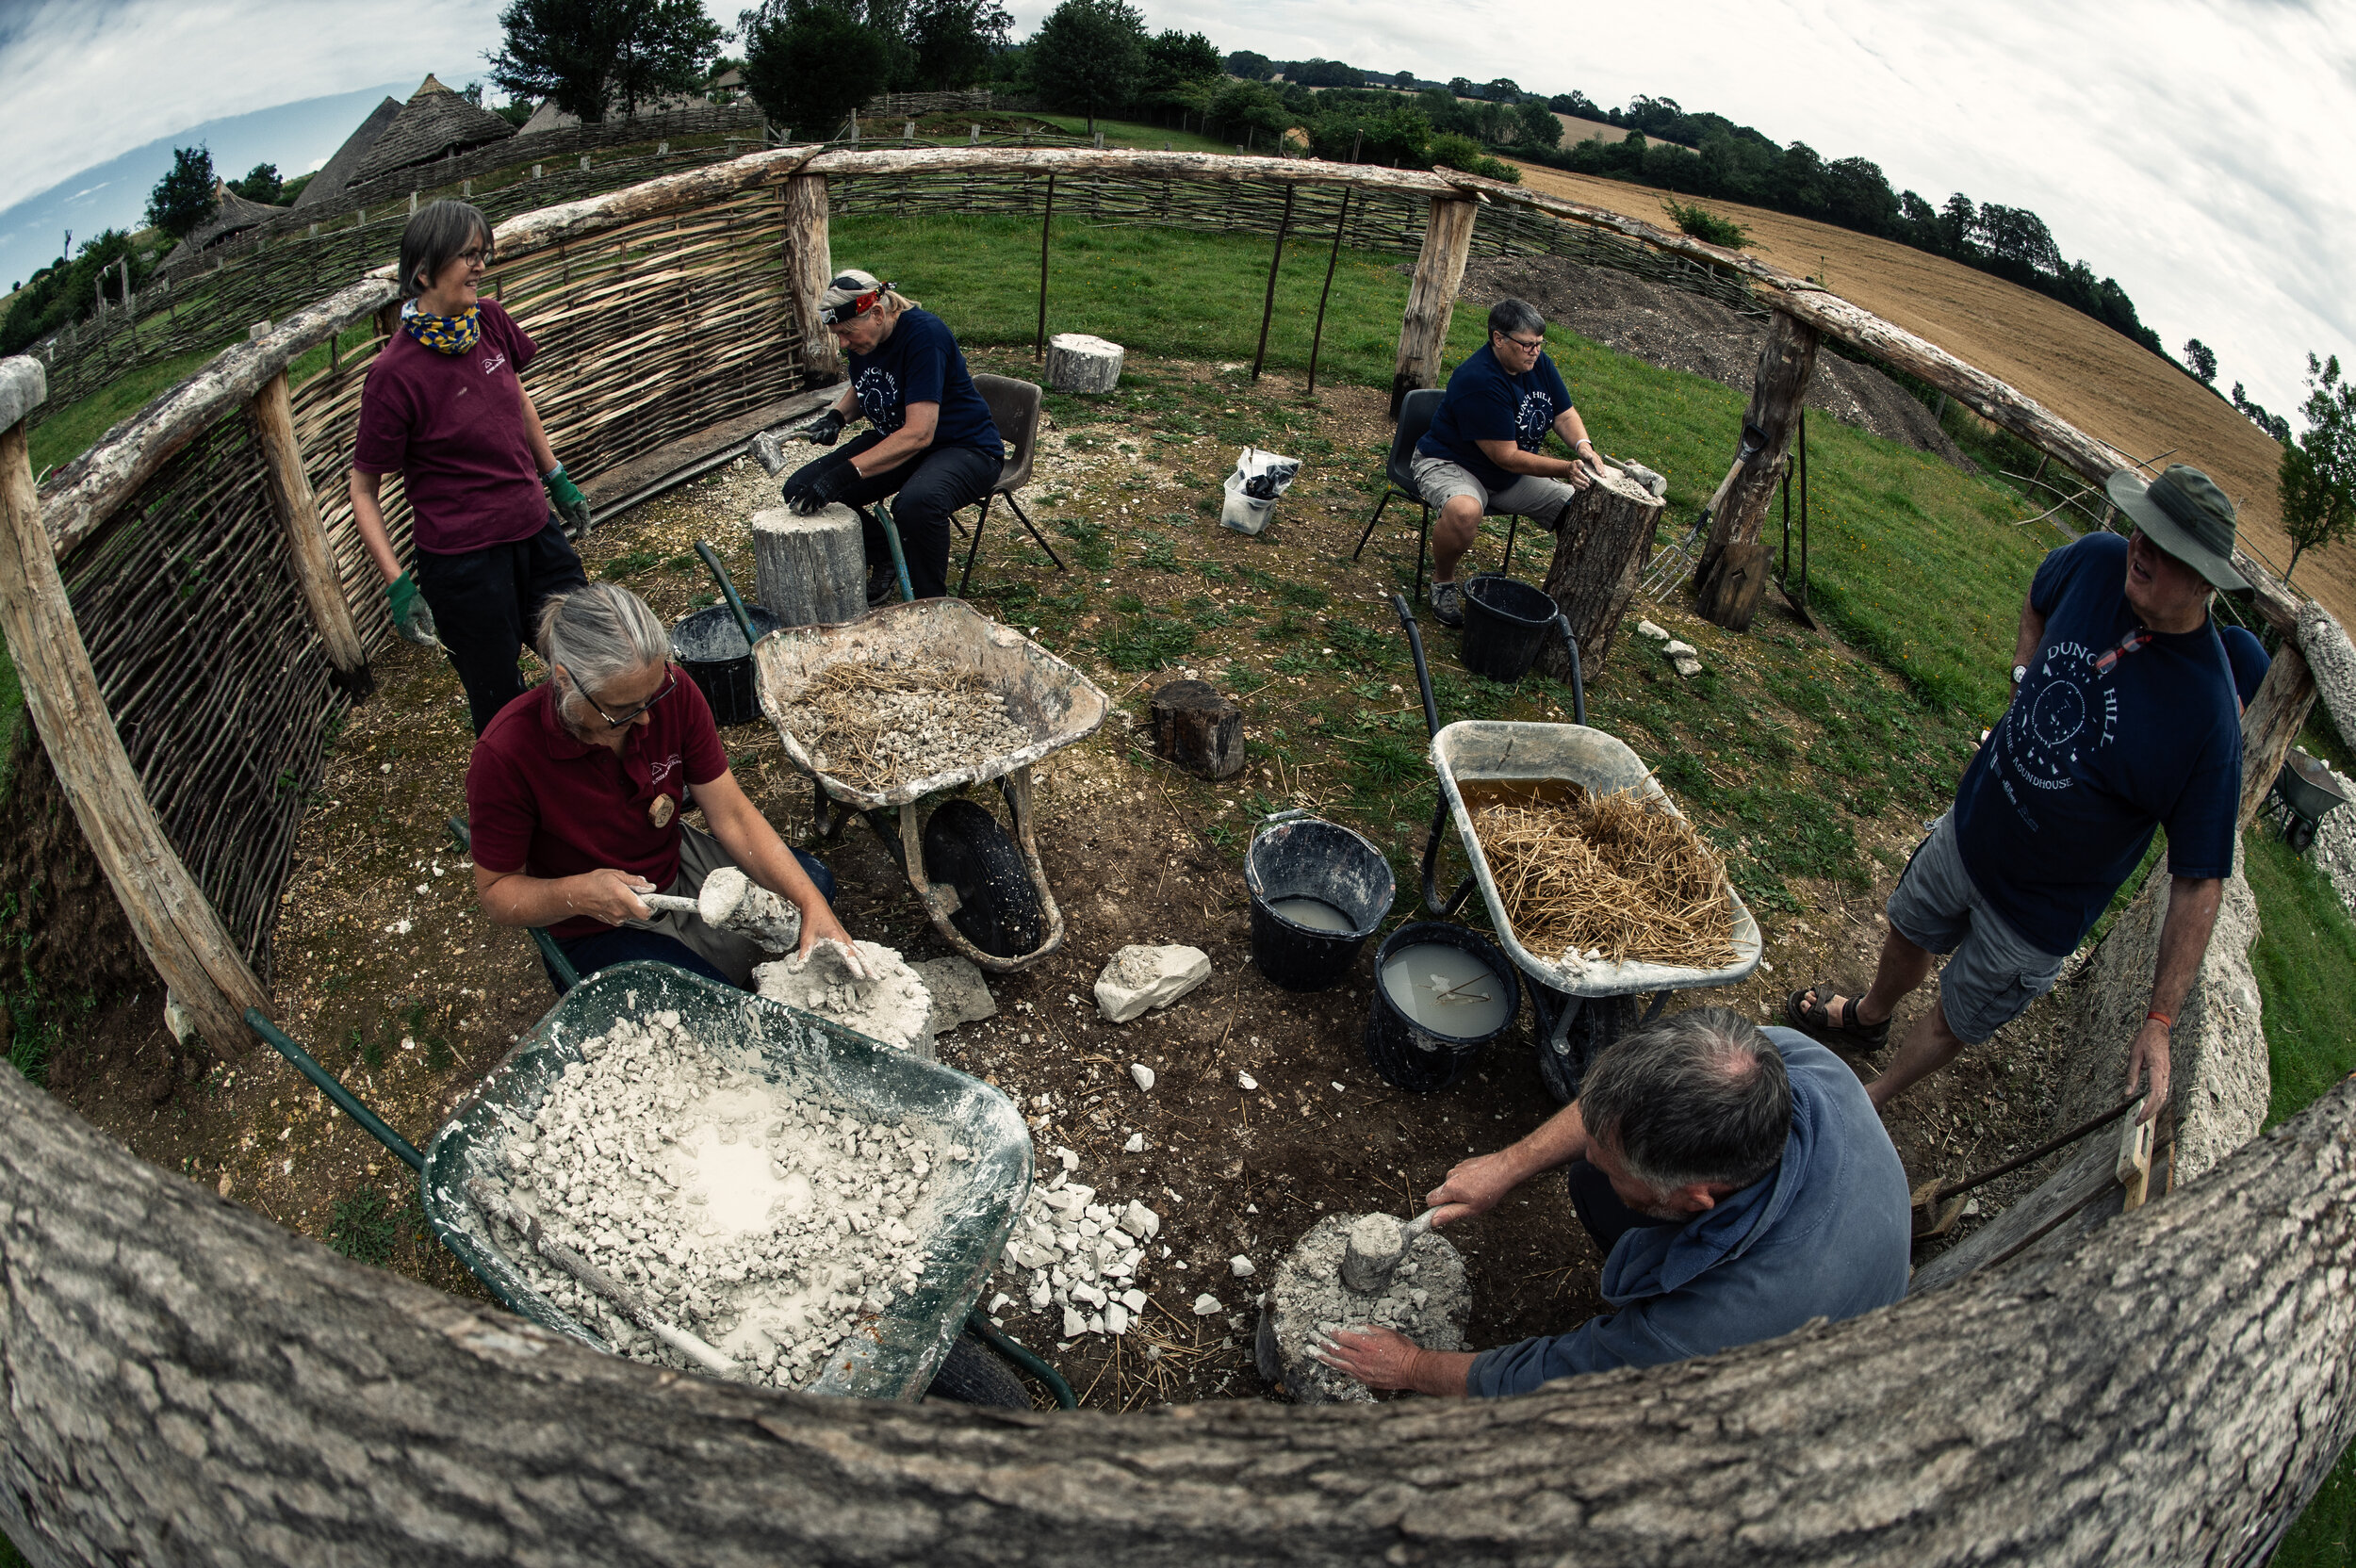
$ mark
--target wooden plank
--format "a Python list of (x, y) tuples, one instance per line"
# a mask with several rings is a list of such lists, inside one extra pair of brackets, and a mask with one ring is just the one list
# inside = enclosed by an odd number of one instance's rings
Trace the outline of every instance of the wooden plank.
[(287, 375), (283, 369), (265, 383), (250, 408), (263, 455), (266, 487), (286, 536), (290, 568), (340, 688), (357, 701), (371, 694), (375, 686), (350, 603), (345, 596), (294, 430)]
[(152, 964), (216, 1052), (237, 1054), (249, 1037), (242, 1014), (248, 1006), (266, 1007), (270, 1000), (156, 819), (100, 693), (97, 678), (66, 595), (31, 474), (25, 427), (21, 420), (0, 434), (0, 619), (32, 719), (83, 831)]
[(1910, 1298), (1951, 1284), (1970, 1274), (2026, 1249), (2070, 1217), (2116, 1188), (2117, 1140), (2111, 1135), (2099, 1132), (2081, 1146), (2076, 1156), (2057, 1173), (1953, 1248), (1914, 1271), (1906, 1292)]
[(2317, 687), (2308, 662), (2299, 647), (2286, 640), (2272, 659), (2266, 675), (2242, 716), (2244, 758), (2236, 831), (2245, 830), (2254, 822), (2315, 700)]
[(1435, 386), (1453, 306), (1464, 275), (1476, 213), (1474, 203), (1435, 195), (1431, 201), (1423, 243), (1415, 270), (1403, 318), (1390, 403), (1394, 418), (1408, 391)]

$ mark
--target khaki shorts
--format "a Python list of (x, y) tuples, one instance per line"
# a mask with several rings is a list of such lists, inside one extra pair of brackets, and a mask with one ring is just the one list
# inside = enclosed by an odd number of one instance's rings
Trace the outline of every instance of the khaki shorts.
[(1513, 484), (1491, 493), (1469, 470), (1449, 460), (1415, 453), (1410, 469), (1424, 500), (1436, 509), (1457, 495), (1472, 496), (1481, 505), (1484, 515), (1520, 515), (1553, 532), (1559, 531), (1562, 513), (1579, 492), (1567, 482), (1532, 475), (1516, 476)]
[[(750, 988), (752, 967), (774, 956), (747, 936), (712, 927), (695, 915), (659, 910), (651, 920), (629, 920), (624, 924), (671, 937), (695, 952), (737, 986)], [(683, 822), (680, 825), (679, 868), (672, 883), (659, 891), (674, 896), (692, 898), (697, 895), (705, 879), (717, 870), (734, 864), (719, 842), (707, 833)]]

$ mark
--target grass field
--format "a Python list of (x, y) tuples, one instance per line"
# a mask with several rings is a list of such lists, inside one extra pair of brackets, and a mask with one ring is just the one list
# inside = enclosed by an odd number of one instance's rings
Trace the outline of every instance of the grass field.
[[(1196, 133), (1146, 123), (1100, 119), (1095, 122), (1097, 130), (1103, 133), (1107, 147), (1155, 151), (1233, 153), (1234, 143)], [(1085, 116), (1030, 114), (1025, 117), (1041, 121), (1071, 136), (1086, 136), (1088, 122)]]

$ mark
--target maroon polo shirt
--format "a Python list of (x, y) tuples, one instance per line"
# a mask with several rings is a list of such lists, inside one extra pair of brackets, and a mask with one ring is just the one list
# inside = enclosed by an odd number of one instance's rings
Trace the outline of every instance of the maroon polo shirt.
[[(492, 872), (554, 879), (607, 868), (636, 874), (662, 890), (679, 874), (679, 810), (687, 785), (712, 782), (728, 769), (707, 701), (695, 683), (673, 666), (678, 684), (649, 710), (650, 723), (631, 728), (622, 753), (575, 737), (558, 715), (552, 681), (528, 690), (498, 712), (474, 747), (466, 783), (473, 861)], [(550, 926), (552, 936), (568, 939), (611, 929), (599, 921), (581, 915)]]
[(481, 335), (466, 354), (451, 356), (423, 346), (400, 330), (367, 372), (352, 465), (364, 474), (401, 473), (418, 549), (438, 555), (461, 554), (532, 537), (548, 522), (548, 505), (527, 432), (518, 373), (535, 356), (535, 343), (494, 300), (480, 301)]

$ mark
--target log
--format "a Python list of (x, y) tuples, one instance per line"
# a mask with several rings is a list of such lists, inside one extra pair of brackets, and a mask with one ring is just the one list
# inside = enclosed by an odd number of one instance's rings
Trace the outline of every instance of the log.
[(374, 691), (373, 678), (319, 514), (293, 424), (286, 372), (282, 370), (266, 382), (250, 407), (263, 456), (266, 488), (287, 540), (289, 568), (333, 670), (335, 683), (356, 701)]
[(784, 224), (786, 236), (788, 303), (809, 382), (814, 385), (834, 384), (843, 378), (842, 356), (831, 333), (819, 318), (818, 302), (833, 275), (827, 189), (824, 176), (796, 174), (784, 182)]
[(1697, 596), (1699, 612), (1713, 624), (1737, 632), (1746, 631), (1760, 603), (1772, 573), (1770, 549), (1757, 539), (1727, 544)]
[(1435, 196), (1432, 199), (1424, 237), (1413, 275), (1403, 318), (1390, 403), (1390, 413), (1395, 419), (1407, 392), (1436, 385), (1453, 306), (1464, 272), (1477, 208), (1470, 201)]
[(1079, 394), (1106, 394), (1117, 388), (1125, 352), (1121, 345), (1088, 334), (1055, 334), (1049, 341), (1044, 373), (1047, 385), (1056, 391)]
[(1154, 692), (1149, 708), (1154, 753), (1180, 770), (1205, 780), (1220, 780), (1235, 776), (1246, 763), (1242, 709), (1203, 680), (1185, 679), (1167, 683)]
[(2289, 639), (2306, 658), (2317, 693), (2341, 737), (2356, 735), (2356, 650), (2338, 620), (2319, 605), (2310, 601), (2301, 606)]
[(751, 519), (758, 600), (788, 626), (842, 624), (859, 618), (866, 610), (865, 586), (867, 568), (859, 516), (848, 505), (835, 504), (806, 517), (782, 507), (761, 511)]
[(2256, 819), (2314, 703), (2317, 687), (2306, 659), (2299, 648), (2286, 641), (2273, 657), (2264, 680), (2242, 716), (2244, 758), (2236, 832), (2247, 829)]
[(0, 433), (0, 620), (30, 714), (90, 849), (105, 871), (133, 931), (172, 994), (193, 1015), (211, 1050), (225, 1054), (240, 1052), (248, 1037), (244, 1009), (268, 1006), (268, 997), (156, 818), (106, 705), (63, 585), (32, 480), (25, 429), (22, 420)]
[[(1579, 648), (1584, 679), (1594, 681), (1603, 670), (1627, 607), (1637, 590), (1664, 503), (1645, 487), (1617, 470), (1607, 470), (1595, 484), (1579, 493), (1564, 512), (1543, 586), (1568, 621)], [(1550, 637), (1542, 645), (1536, 669), (1549, 678), (1568, 679), (1569, 662), (1557, 639)]]
[(1750, 463), (1741, 468), (1712, 518), (1711, 531), (1696, 567), (1693, 582), (1698, 593), (1712, 580), (1720, 555), (1730, 544), (1757, 541), (1777, 490), (1818, 348), (1821, 334), (1791, 314), (1778, 309), (1762, 342), (1753, 393), (1745, 416), (1745, 427), (1759, 430), (1765, 441)]
[(2355, 1429), (2356, 1295), (2327, 1282), (2356, 1261), (2356, 1085), (2343, 1084), (2204, 1179), (2082, 1236), (2059, 1255), (2024, 1257), (1885, 1310), (1677, 1365), (1564, 1381), (1513, 1401), (1417, 1399), (1304, 1411), (1249, 1399), (1116, 1416), (841, 1400), (727, 1384), (594, 1352), (497, 1310), (352, 1263), (127, 1152), (11, 1072), (0, 1076), (0, 1242), (11, 1293), (0, 1337), (11, 1396), (0, 1408), (0, 1525), (40, 1562), (414, 1564), (422, 1561), (1023, 1564), (1635, 1562), (1663, 1564), (2263, 1563)]

